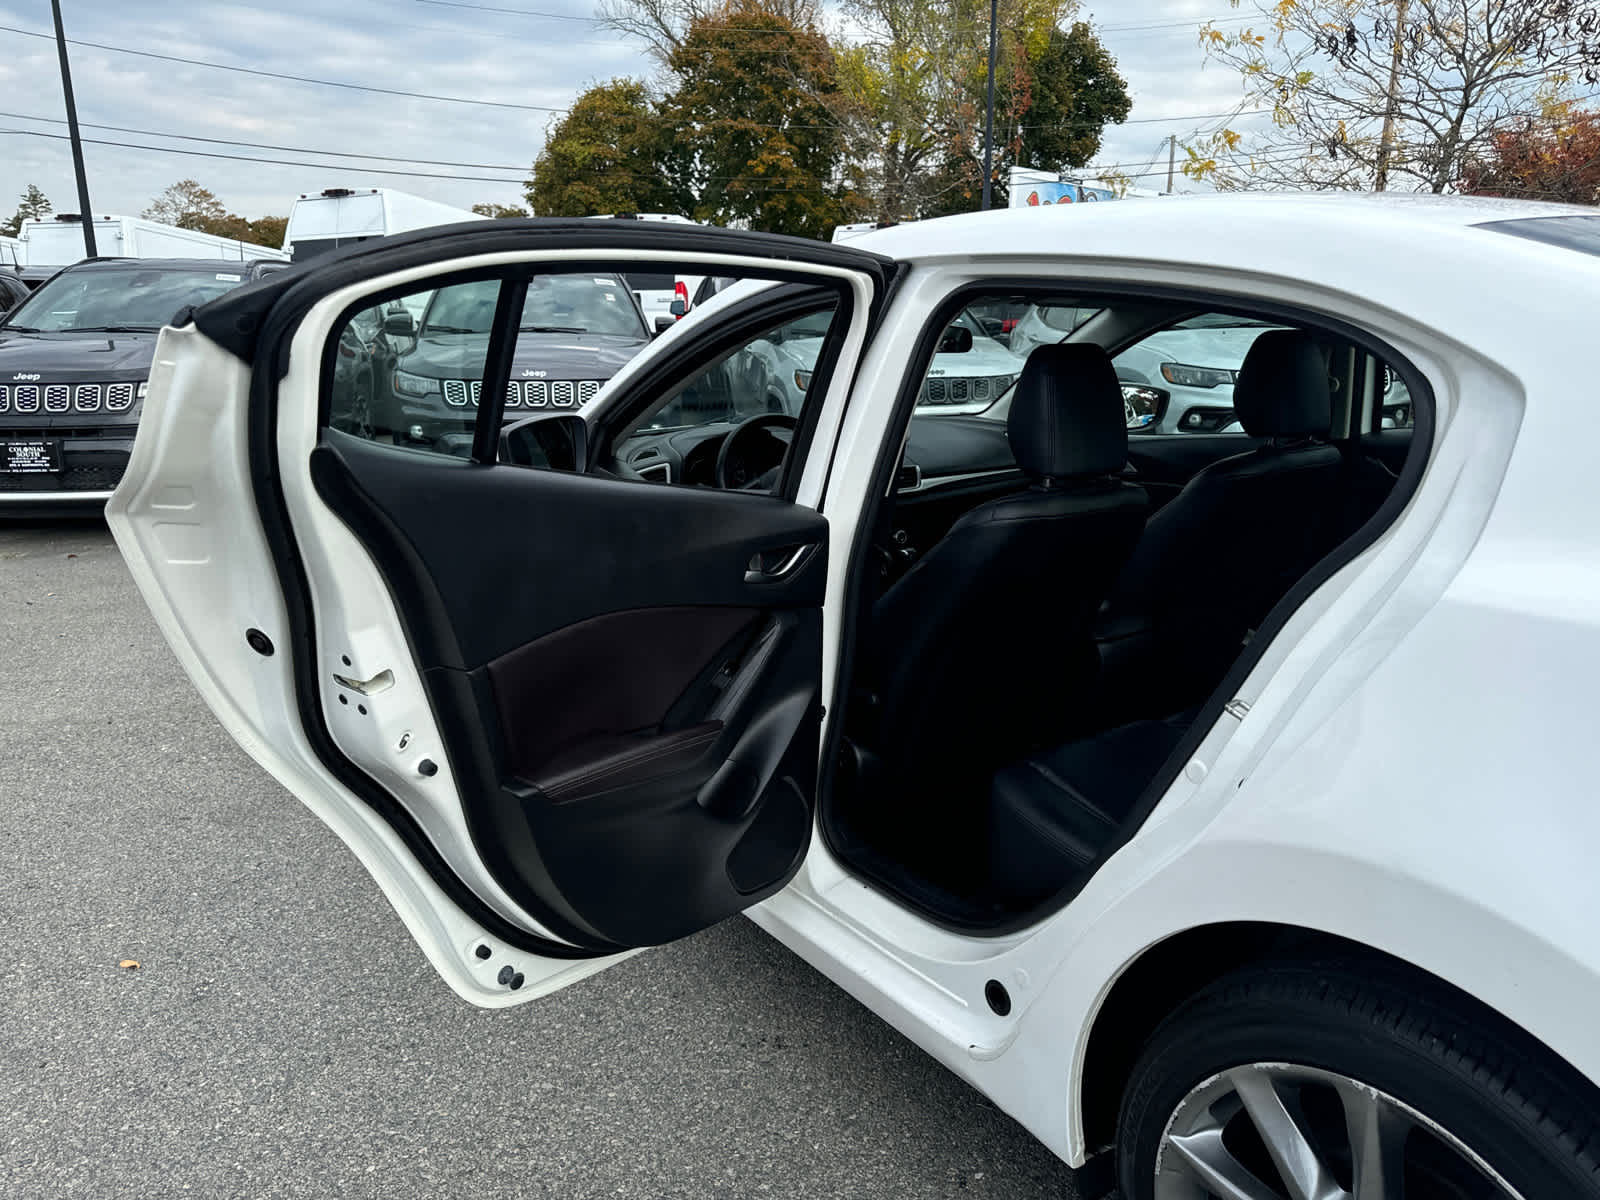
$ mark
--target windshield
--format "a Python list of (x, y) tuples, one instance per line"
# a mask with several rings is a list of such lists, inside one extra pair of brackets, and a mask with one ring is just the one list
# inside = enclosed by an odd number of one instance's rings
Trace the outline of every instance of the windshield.
[[(542, 275), (531, 278), (519, 328), (528, 332), (592, 333), (646, 339), (648, 335), (624, 284), (615, 276)], [(491, 327), (500, 284), (497, 280), (440, 289), (427, 312), (421, 335), (466, 333), (487, 334)]]
[(186, 306), (199, 306), (242, 284), (242, 273), (207, 265), (204, 269), (142, 268), (132, 265), (63, 272), (48, 282), (14, 310), (7, 328), (48, 332), (158, 330)]

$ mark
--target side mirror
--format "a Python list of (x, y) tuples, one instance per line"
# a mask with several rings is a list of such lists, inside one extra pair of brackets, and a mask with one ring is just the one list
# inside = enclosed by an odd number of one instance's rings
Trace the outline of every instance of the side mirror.
[(942, 335), (938, 350), (939, 353), (965, 353), (971, 351), (973, 344), (973, 337), (970, 330), (962, 326), (951, 326)]
[(1124, 401), (1126, 423), (1128, 430), (1142, 430), (1158, 424), (1165, 417), (1170, 401), (1170, 393), (1164, 390), (1123, 381), (1121, 388)]
[(672, 301), (669, 307), (669, 311), (674, 318), (680, 318), (686, 314), (688, 310), (688, 306), (684, 300), (680, 298)]
[(522, 417), (503, 426), (500, 435), (498, 459), (502, 463), (527, 467), (537, 467), (581, 473), (587, 469), (588, 439), (587, 424), (581, 416), (571, 413), (544, 413)]
[(407, 311), (390, 312), (384, 317), (383, 330), (387, 335), (397, 337), (414, 338), (417, 332), (414, 317)]
[(658, 316), (654, 318), (654, 333), (658, 335), (667, 331), (674, 327), (676, 318), (669, 316)]

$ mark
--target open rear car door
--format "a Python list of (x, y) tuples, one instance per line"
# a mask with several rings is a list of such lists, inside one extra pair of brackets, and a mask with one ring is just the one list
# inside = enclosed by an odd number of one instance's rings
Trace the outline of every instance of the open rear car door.
[[(541, 996), (639, 949), (693, 933), (771, 896), (799, 869), (811, 837), (818, 764), (828, 522), (816, 507), (851, 378), (890, 276), (887, 261), (832, 245), (691, 227), (519, 221), (472, 224), (385, 240), (243, 288), (162, 333), (132, 464), (106, 511), (117, 541), (161, 629), (203, 697), (239, 744), (337, 833), (373, 875), (435, 967), (470, 1002), (497, 1007)], [(640, 269), (773, 280), (773, 293), (829, 294), (833, 320), (770, 493), (685, 485), (668, 474), (620, 469), (606, 454), (654, 411), (691, 412), (684, 380), (735, 346), (740, 331), (709, 322), (678, 327), (579, 415), (549, 422), (547, 466), (506, 455), (504, 427), (534, 409), (574, 412), (604, 380), (561, 380), (539, 363), (605, 353), (622, 335), (578, 336), (584, 304), (621, 329), (629, 319), (613, 281)]]

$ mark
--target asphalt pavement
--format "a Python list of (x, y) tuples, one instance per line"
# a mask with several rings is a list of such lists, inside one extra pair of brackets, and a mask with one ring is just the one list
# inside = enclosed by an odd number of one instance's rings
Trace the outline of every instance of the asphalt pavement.
[(0, 524), (0, 1196), (12, 1198), (125, 1197), (975, 1197), (1074, 1200), (1071, 1173), (1012, 1120), (743, 918), (629, 961), (552, 997), (507, 1012), (485, 1013), (458, 1000), (429, 968), (376, 887), (330, 832), (238, 750), (195, 695), (149, 617), (101, 522)]

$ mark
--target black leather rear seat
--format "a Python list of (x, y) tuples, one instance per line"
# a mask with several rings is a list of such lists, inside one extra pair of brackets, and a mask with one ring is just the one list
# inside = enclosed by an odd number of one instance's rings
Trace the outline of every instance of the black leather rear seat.
[(1138, 799), (1190, 727), (1192, 712), (1168, 719), (1140, 721), (1022, 759), (995, 772), (988, 815), (989, 881), (1008, 904), (1023, 907), (1045, 900), (1081, 876), (1111, 842)]

